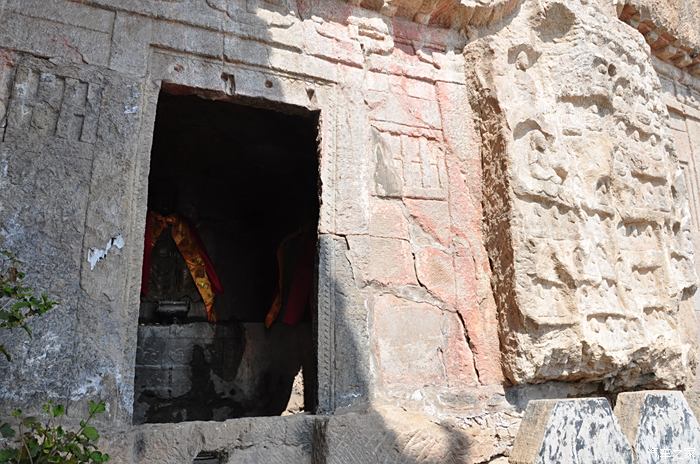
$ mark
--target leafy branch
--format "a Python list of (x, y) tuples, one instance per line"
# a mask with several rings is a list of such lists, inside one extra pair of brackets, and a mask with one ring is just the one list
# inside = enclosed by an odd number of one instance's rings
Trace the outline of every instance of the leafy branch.
[[(30, 337), (32, 333), (28, 325), (29, 319), (44, 314), (53, 308), (57, 303), (44, 294), (37, 295), (34, 290), (23, 283), (25, 274), (19, 270), (19, 262), (13, 255), (6, 251), (0, 251), (0, 329), (11, 329), (22, 328)], [(0, 343), (0, 353), (10, 362), (11, 357), (6, 347)]]

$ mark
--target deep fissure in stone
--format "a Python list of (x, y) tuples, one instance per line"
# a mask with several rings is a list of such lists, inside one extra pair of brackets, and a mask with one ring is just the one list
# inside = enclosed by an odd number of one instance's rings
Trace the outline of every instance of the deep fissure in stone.
[[(161, 92), (154, 130), (148, 193), (149, 217), (157, 219), (146, 230), (147, 239), (155, 240), (141, 298), (135, 380), (134, 423), (222, 420), (239, 417), (280, 415), (314, 409), (316, 403), (310, 386), (315, 372), (313, 337), (316, 247), (318, 216), (318, 113), (282, 106), (272, 109), (205, 99), (178, 87), (177, 95)], [(182, 243), (171, 232), (176, 221), (185, 221), (194, 232), (193, 241), (200, 239), (224, 290), (215, 296), (213, 310), (217, 322), (208, 321), (205, 305), (185, 260)], [(302, 291), (300, 316), (295, 318), (286, 304), (269, 329), (264, 323), (279, 286), (280, 245), (284, 242), (282, 261), (284, 298), (291, 297), (295, 287), (308, 290), (307, 298)], [(169, 224), (155, 239), (158, 220)], [(215, 280), (208, 269), (206, 274), (211, 285)], [(304, 273), (312, 277), (306, 280), (296, 278)]]

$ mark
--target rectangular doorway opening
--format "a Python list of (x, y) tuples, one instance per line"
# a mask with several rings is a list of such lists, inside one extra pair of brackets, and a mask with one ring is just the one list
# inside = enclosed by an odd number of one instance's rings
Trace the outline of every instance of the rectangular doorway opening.
[(261, 106), (259, 101), (221, 101), (202, 97), (187, 89), (165, 87), (159, 96), (151, 156), (134, 389), (134, 423), (160, 423), (288, 414), (315, 410), (315, 344), (317, 235), (319, 207), (318, 113), (287, 105)]

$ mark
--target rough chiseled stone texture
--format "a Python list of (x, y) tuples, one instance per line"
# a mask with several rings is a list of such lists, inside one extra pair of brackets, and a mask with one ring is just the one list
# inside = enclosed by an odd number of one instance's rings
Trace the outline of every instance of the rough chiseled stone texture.
[(598, 464), (611, 463), (630, 464), (634, 463), (632, 450), (615, 417), (608, 401), (602, 398), (569, 400), (534, 400), (529, 403), (521, 424), (509, 462), (513, 464), (576, 463)]
[(642, 391), (644, 392), (624, 393), (618, 395), (614, 411), (625, 435), (632, 447), (637, 464), (650, 464), (667, 461), (696, 462), (700, 448), (700, 425), (681, 392), (667, 391)]
[(548, 380), (603, 380), (608, 388), (636, 385), (684, 385), (690, 369), (695, 366), (694, 339), (682, 329), (692, 324), (692, 311), (687, 301), (694, 292), (695, 280), (685, 188), (665, 125), (666, 109), (659, 95), (660, 86), (641, 36), (591, 2), (546, 2), (539, 7), (529, 3), (508, 27), (494, 35), (468, 45), (465, 52), (470, 72), (471, 103), (480, 118), (484, 175), (487, 243), (494, 270), (494, 288), (500, 312), (504, 361), (508, 377), (515, 382), (540, 382)]

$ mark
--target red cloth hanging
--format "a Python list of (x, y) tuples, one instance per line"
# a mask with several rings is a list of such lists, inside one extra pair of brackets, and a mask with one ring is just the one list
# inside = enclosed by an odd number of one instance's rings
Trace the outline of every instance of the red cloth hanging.
[(288, 325), (295, 325), (303, 320), (309, 307), (313, 283), (313, 272), (316, 247), (315, 232), (310, 229), (296, 232), (283, 240), (277, 249), (278, 276), (274, 299), (265, 319), (265, 325), (269, 328), (278, 319)]

